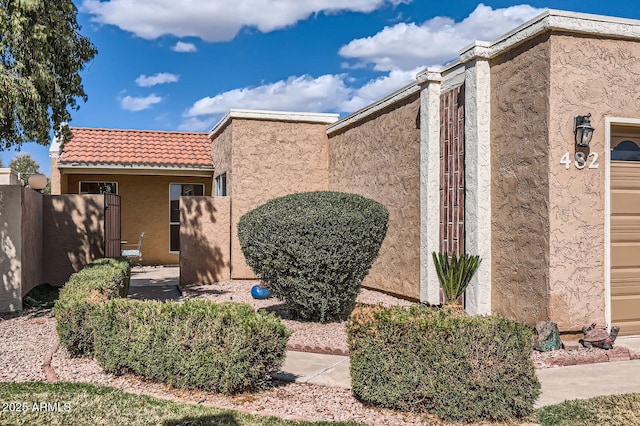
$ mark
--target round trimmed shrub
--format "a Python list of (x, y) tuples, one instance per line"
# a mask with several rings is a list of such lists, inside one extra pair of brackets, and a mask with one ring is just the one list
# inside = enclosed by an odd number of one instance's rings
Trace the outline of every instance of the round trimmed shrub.
[(373, 200), (354, 194), (324, 191), (294, 194), (274, 199), (244, 215), (238, 223), (238, 234), (242, 250), (250, 267), (263, 281), (272, 294), (284, 302), (293, 316), (300, 319), (323, 322), (346, 319), (355, 306), (355, 300), (362, 282), (377, 256), (387, 230), (388, 212), (385, 206)]

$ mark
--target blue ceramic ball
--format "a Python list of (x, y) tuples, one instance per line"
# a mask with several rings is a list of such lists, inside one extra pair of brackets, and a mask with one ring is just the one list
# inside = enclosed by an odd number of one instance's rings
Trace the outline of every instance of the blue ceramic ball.
[(254, 285), (251, 289), (251, 294), (253, 298), (258, 299), (266, 299), (271, 297), (270, 291), (266, 288), (261, 288), (259, 284), (258, 285)]

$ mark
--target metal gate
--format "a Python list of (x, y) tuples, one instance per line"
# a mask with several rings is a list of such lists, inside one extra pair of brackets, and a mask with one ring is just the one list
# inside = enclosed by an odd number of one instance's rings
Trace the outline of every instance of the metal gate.
[(121, 254), (121, 203), (120, 196), (115, 194), (104, 194), (104, 219), (104, 233), (105, 237), (104, 244), (104, 249), (105, 257), (119, 257)]

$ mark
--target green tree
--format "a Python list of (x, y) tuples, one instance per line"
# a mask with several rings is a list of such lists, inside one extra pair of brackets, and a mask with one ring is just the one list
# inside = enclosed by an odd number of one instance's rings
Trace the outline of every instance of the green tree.
[(77, 99), (88, 100), (79, 73), (97, 52), (90, 40), (79, 33), (80, 27), (76, 21), (77, 9), (71, 0), (0, 0), (0, 151), (30, 141), (45, 145), (49, 143), (51, 130), (61, 132), (62, 124), (71, 118), (69, 109), (78, 110)]
[[(40, 166), (33, 158), (30, 154), (25, 153), (23, 154), (18, 154), (10, 161), (9, 167), (15, 171), (20, 173), (20, 178), (22, 182), (23, 186), (26, 186), (28, 184), (28, 180), (31, 175), (35, 173), (40, 173)], [(43, 191), (43, 193), (50, 193), (50, 181), (47, 177), (47, 185)]]

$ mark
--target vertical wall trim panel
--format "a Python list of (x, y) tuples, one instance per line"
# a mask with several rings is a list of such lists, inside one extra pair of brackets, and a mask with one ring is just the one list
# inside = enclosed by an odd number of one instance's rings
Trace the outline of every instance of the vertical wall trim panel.
[(440, 107), (441, 77), (440, 73), (428, 70), (417, 77), (421, 88), (420, 121), (420, 254), (420, 301), (435, 304), (440, 303), (440, 288), (432, 258), (432, 253), (439, 250), (439, 242), (442, 231), (440, 224), (440, 198), (439, 185), (441, 172), (440, 149)]

